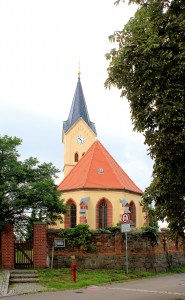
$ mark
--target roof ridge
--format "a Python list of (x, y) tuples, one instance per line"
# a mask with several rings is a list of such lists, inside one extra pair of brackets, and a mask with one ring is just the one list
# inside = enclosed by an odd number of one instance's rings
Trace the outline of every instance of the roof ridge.
[[(104, 146), (103, 145), (101, 146), (105, 149), (103, 150), (106, 151), (111, 158), (113, 162), (117, 165), (118, 169), (121, 169), (124, 173), (131, 181), (138, 189), (142, 192), (142, 191), (134, 182), (130, 177), (118, 163), (114, 158)], [(121, 185), (121, 180), (117, 173), (115, 168), (113, 168), (113, 167), (110, 160), (107, 159), (107, 156), (106, 159), (111, 166), (113, 171), (116, 176), (116, 177), (120, 183)]]
[[(76, 165), (74, 165), (74, 166), (70, 171), (63, 179), (59, 185), (58, 188), (59, 189), (61, 184), (62, 184), (65, 179), (65, 181), (69, 179), (67, 178), (70, 177), (72, 173), (73, 174), (75, 171), (77, 167), (78, 169), (78, 166), (79, 162), (83, 160), (84, 159), (85, 159), (87, 153), (91, 151), (91, 146), (80, 159)], [(88, 168), (88, 172), (89, 174), (89, 170)], [(85, 180), (84, 185), (86, 182)], [(92, 159), (91, 160), (92, 162)], [(86, 177), (87, 179), (87, 176)]]
[(99, 140), (96, 140), (73, 168), (66, 176), (59, 186), (59, 190), (63, 190), (86, 189), (92, 189), (96, 188), (101, 189), (117, 189), (126, 190), (135, 193), (140, 194), (144, 193), (142, 191), (127, 174), (123, 169), (116, 161), (106, 148), (103, 146)]
[[(95, 148), (97, 144), (98, 140), (97, 140), (91, 145), (93, 145), (93, 151), (91, 156), (91, 160), (89, 166), (88, 172), (86, 177), (85, 184), (87, 181), (88, 176), (90, 172), (90, 170), (92, 168), (90, 168), (92, 164), (93, 159), (93, 155), (95, 151)], [(92, 148), (91, 146), (86, 153), (89, 151), (90, 148), (92, 151), (91, 147)]]

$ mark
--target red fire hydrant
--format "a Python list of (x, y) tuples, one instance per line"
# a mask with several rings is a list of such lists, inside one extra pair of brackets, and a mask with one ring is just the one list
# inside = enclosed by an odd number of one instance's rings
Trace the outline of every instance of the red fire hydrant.
[(76, 282), (76, 273), (77, 267), (76, 263), (72, 263), (71, 269), (72, 271), (72, 281), (75, 282)]

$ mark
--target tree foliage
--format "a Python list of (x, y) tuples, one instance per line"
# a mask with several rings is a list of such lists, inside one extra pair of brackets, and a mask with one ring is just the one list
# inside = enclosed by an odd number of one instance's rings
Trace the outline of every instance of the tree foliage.
[(154, 162), (152, 183), (146, 190), (144, 194), (144, 201), (149, 204), (154, 201), (158, 218), (162, 219), (166, 218), (170, 228), (184, 236), (185, 224), (185, 182), (184, 178), (185, 172), (185, 60), (185, 4), (184, 0), (131, 0), (130, 2), (139, 4), (138, 10), (133, 18), (131, 18), (121, 31), (116, 31), (110, 38), (111, 41), (118, 43), (118, 48), (114, 48), (105, 56), (110, 62), (108, 70), (108, 77), (105, 84), (106, 87), (116, 86), (121, 92), (121, 97), (126, 96), (130, 104), (132, 120), (134, 125), (134, 129), (144, 134), (145, 142), (148, 146), (148, 151)]
[(73, 228), (61, 229), (59, 231), (60, 236), (66, 239), (67, 243), (68, 246), (74, 248), (82, 248), (82, 250), (89, 252), (95, 252), (96, 250), (96, 248), (94, 244), (91, 239), (92, 239), (92, 235), (93, 235), (90, 229), (88, 224), (79, 224)]
[(37, 159), (31, 157), (21, 162), (17, 148), (21, 145), (22, 141), (16, 137), (0, 136), (0, 230), (6, 222), (14, 223), (19, 229), (21, 224), (27, 224), (30, 217), (35, 220), (49, 219), (52, 223), (58, 220), (62, 220), (61, 214), (66, 212), (66, 207), (60, 199), (60, 194), (53, 180), (57, 177), (58, 170), (50, 163), (46, 163), (40, 164)]

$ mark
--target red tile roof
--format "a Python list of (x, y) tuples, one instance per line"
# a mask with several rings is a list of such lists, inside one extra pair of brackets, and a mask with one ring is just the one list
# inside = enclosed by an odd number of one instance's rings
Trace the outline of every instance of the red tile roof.
[(105, 148), (99, 141), (95, 141), (77, 164), (63, 180), (60, 184), (58, 188), (59, 190), (63, 191), (81, 189), (118, 189), (127, 190), (132, 192), (141, 194), (143, 193), (135, 184), (123, 170)]

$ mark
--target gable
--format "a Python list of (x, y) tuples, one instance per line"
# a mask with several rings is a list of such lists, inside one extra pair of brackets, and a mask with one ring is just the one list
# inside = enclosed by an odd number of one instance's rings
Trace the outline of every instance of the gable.
[(85, 121), (81, 118), (79, 118), (69, 129), (65, 134), (64, 130), (62, 135), (63, 139), (64, 142), (64, 136), (71, 136), (73, 138), (79, 134), (83, 134), (88, 137), (91, 136), (93, 136), (94, 139), (96, 136), (95, 134)]
[(81, 189), (117, 189), (126, 190), (135, 193), (142, 194), (142, 192), (118, 164), (110, 154), (99, 141), (95, 141), (85, 154), (76, 165), (64, 179), (60, 184), (58, 188), (59, 190), (63, 191)]

